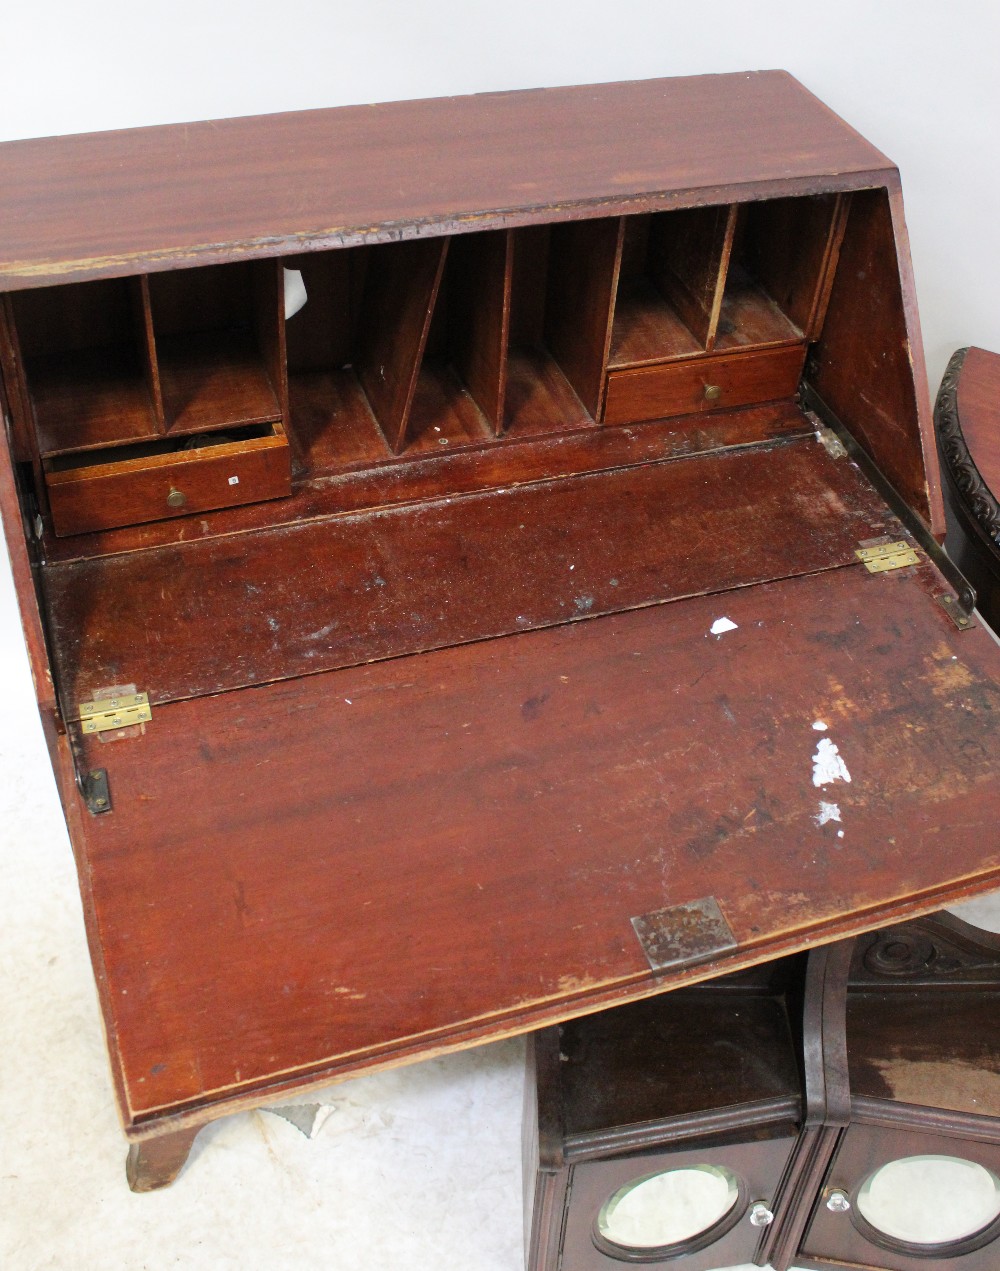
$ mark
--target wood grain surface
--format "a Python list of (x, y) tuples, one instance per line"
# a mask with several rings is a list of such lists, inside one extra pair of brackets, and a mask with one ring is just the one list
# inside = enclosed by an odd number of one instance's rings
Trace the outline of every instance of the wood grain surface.
[[(157, 703), (563, 623), (706, 591), (715, 591), (851, 563), (858, 543), (901, 528), (851, 462), (834, 460), (812, 436), (805, 439), (531, 484), (280, 527), (250, 535), (193, 541), (166, 548), (46, 568), (48, 614), (63, 695), (69, 708), (106, 684), (135, 683)], [(114, 599), (125, 593), (131, 601), (124, 609)]]
[[(519, 1030), (871, 926), (905, 912), (931, 909), (1000, 877), (1000, 850), (993, 834), (1000, 763), (995, 644), (982, 628), (958, 633), (929, 593), (941, 585), (930, 569), (874, 577), (860, 566), (315, 677), (161, 707), (143, 736), (114, 744), (86, 741), (86, 763), (107, 767), (116, 813), (85, 820), (82, 848), (106, 960), (105, 1010), (133, 1121), (274, 1083), (324, 1075)], [(702, 896), (712, 890), (737, 940), (737, 949), (692, 971), (652, 977), (630, 918)], [(813, 784), (814, 758), (821, 737), (835, 742), (852, 778), (822, 789)], [(819, 824), (822, 800), (837, 803), (841, 819)], [(720, 638), (709, 629), (724, 614), (738, 627)]]
[(8, 290), (60, 280), (163, 269), (256, 254), (269, 255), (460, 228), (492, 228), (556, 216), (598, 215), (684, 202), (695, 191), (720, 191), (715, 200), (703, 193), (696, 201), (725, 202), (723, 187), (782, 184), (783, 192), (871, 184), (871, 174), (892, 168), (887, 159), (786, 73), (773, 71), (656, 80), (359, 106), (6, 143), (0, 150), (0, 289)]

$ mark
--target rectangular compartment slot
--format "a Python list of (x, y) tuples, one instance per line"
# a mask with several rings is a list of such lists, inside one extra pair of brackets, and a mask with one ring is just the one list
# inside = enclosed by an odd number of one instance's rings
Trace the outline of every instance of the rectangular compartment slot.
[(596, 419), (600, 411), (611, 338), (612, 317), (622, 257), (625, 222), (623, 218), (609, 218), (554, 225), (551, 235), (545, 334), (548, 345), (566, 377), (591, 416)]
[(33, 416), (40, 454), (51, 455), (158, 435), (164, 429), (155, 354), (151, 341), (145, 278), (137, 277), (72, 284), (18, 292), (9, 297), (13, 329), (8, 333), (23, 374), (24, 399)]
[(757, 348), (815, 338), (822, 321), (822, 304), (843, 229), (839, 195), (818, 196), (769, 200), (739, 206), (736, 232), (719, 323), (716, 350), (720, 352), (752, 347)]
[(451, 242), (446, 280), (447, 319), (449, 343), (455, 368), (494, 435), (501, 435), (504, 423), (504, 406), (507, 381), (513, 251), (513, 232), (497, 231), (456, 237)]
[(735, 210), (727, 205), (626, 217), (608, 367), (616, 370), (694, 356), (713, 349), (735, 225)]
[(406, 444), (410, 416), (450, 240), (441, 238), (380, 245), (371, 248), (359, 319), (357, 373), (373, 413), (392, 452), (399, 454)]
[(372, 248), (359, 247), (290, 257), (282, 263), (288, 268), (300, 272), (306, 295), (305, 304), (285, 323), (291, 431), (296, 439), (305, 468), (312, 474), (332, 472), (384, 461), (391, 453), (361, 384), (355, 364), (358, 325)]
[(449, 448), (480, 443), (500, 433), (506, 385), (510, 281), (510, 237), (505, 231), (458, 236), (450, 241), (447, 259), (414, 392), (406, 446), (406, 453), (446, 453)]
[(277, 288), (277, 261), (217, 265), (150, 275), (149, 283), (152, 318), (168, 432), (185, 434), (281, 419), (284, 414), (284, 355), (281, 306)]

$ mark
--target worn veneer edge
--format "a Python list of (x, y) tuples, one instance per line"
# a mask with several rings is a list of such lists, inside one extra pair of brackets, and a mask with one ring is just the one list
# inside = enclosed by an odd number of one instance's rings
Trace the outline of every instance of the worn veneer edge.
[(575, 201), (559, 204), (518, 205), (452, 215), (363, 226), (336, 226), (280, 236), (268, 236), (236, 242), (214, 242), (192, 247), (85, 258), (70, 257), (38, 263), (26, 261), (9, 261), (0, 273), (0, 292), (11, 292), (63, 282), (75, 282), (173, 270), (257, 258), (277, 257), (375, 244), (519, 227), (538, 223), (601, 218), (693, 207), (748, 202), (761, 198), (803, 196), (892, 186), (896, 168), (890, 167), (811, 174), (807, 177), (773, 179)]
[[(119, 1109), (125, 1134), (133, 1142), (287, 1099), (289, 1093), (318, 1088), (462, 1051), (472, 1045), (504, 1040), (534, 1031), (546, 1025), (589, 1015), (613, 1005), (642, 1000), (685, 985), (693, 984), (872, 930), (892, 922), (927, 915), (1000, 885), (999, 865), (983, 874), (926, 892), (915, 902), (910, 894), (832, 922), (803, 928), (768, 946), (765, 954), (759, 953), (759, 942), (740, 945), (722, 965), (699, 963), (666, 983), (640, 983), (651, 978), (648, 970), (596, 984), (580, 997), (567, 999), (559, 995), (537, 1000), (527, 1011), (521, 1005), (463, 1022), (459, 1028), (409, 1036), (393, 1054), (372, 1058), (372, 1051), (358, 1051), (310, 1065), (308, 1069), (287, 1069), (264, 1081), (259, 1090), (249, 1081), (204, 1092), (195, 1101), (132, 1113), (119, 1056), (113, 1046), (115, 1082), (122, 1099)], [(489, 1032), (480, 1025), (492, 1018), (502, 1019), (517, 1012), (519, 1025), (500, 1024)], [(428, 1047), (426, 1038), (442, 1038)], [(107, 987), (101, 980), (102, 997)], [(622, 988), (631, 988), (625, 997)]]

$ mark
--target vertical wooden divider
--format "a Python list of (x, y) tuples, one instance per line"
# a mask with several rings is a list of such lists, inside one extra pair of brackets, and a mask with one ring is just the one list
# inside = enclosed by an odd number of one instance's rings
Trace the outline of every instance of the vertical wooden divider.
[(12, 426), (13, 458), (15, 462), (31, 463), (37, 500), (41, 511), (48, 512), (47, 492), (35, 425), (10, 295), (5, 293), (0, 299), (0, 363)]
[(266, 371), (279, 406), (282, 426), (289, 443), (294, 471), (304, 472), (305, 466), (301, 450), (290, 426), (287, 349), (286, 342), (283, 260), (277, 258), (261, 262), (254, 270), (254, 328)]
[(597, 419), (601, 408), (621, 261), (624, 230), (624, 218), (602, 218), (555, 225), (551, 234), (545, 328), (546, 343), (559, 366), (592, 418)]
[(448, 311), (449, 339), (455, 364), (469, 392), (497, 437), (503, 433), (509, 343), (511, 283), (513, 262), (513, 230), (499, 230), (453, 238), (449, 252)]
[(850, 193), (840, 193), (835, 196), (836, 202), (828, 233), (824, 258), (819, 273), (819, 281), (815, 291), (814, 303), (805, 332), (809, 340), (816, 340), (821, 332), (834, 281), (849, 214), (851, 197)]
[(705, 350), (710, 352), (715, 344), (721, 307), (737, 223), (738, 205), (684, 209), (654, 217), (651, 224), (648, 260), (649, 273), (660, 292)]
[(148, 388), (156, 432), (162, 434), (166, 431), (165, 411), (159, 372), (158, 358), (154, 335), (148, 276), (140, 275), (130, 280), (130, 294), (136, 331), (136, 341)]
[(404, 448), (411, 407), (450, 240), (443, 237), (377, 245), (371, 249), (358, 333), (357, 373), (373, 413), (392, 451), (398, 455)]

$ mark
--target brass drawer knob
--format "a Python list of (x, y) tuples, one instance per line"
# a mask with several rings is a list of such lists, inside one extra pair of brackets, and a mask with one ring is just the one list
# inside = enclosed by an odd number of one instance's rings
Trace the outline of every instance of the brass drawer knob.
[(167, 504), (172, 509), (179, 509), (185, 507), (187, 500), (187, 496), (181, 491), (175, 488), (171, 488), (167, 497)]
[(706, 401), (714, 402), (720, 399), (723, 391), (720, 385), (709, 384), (704, 386), (704, 397)]

